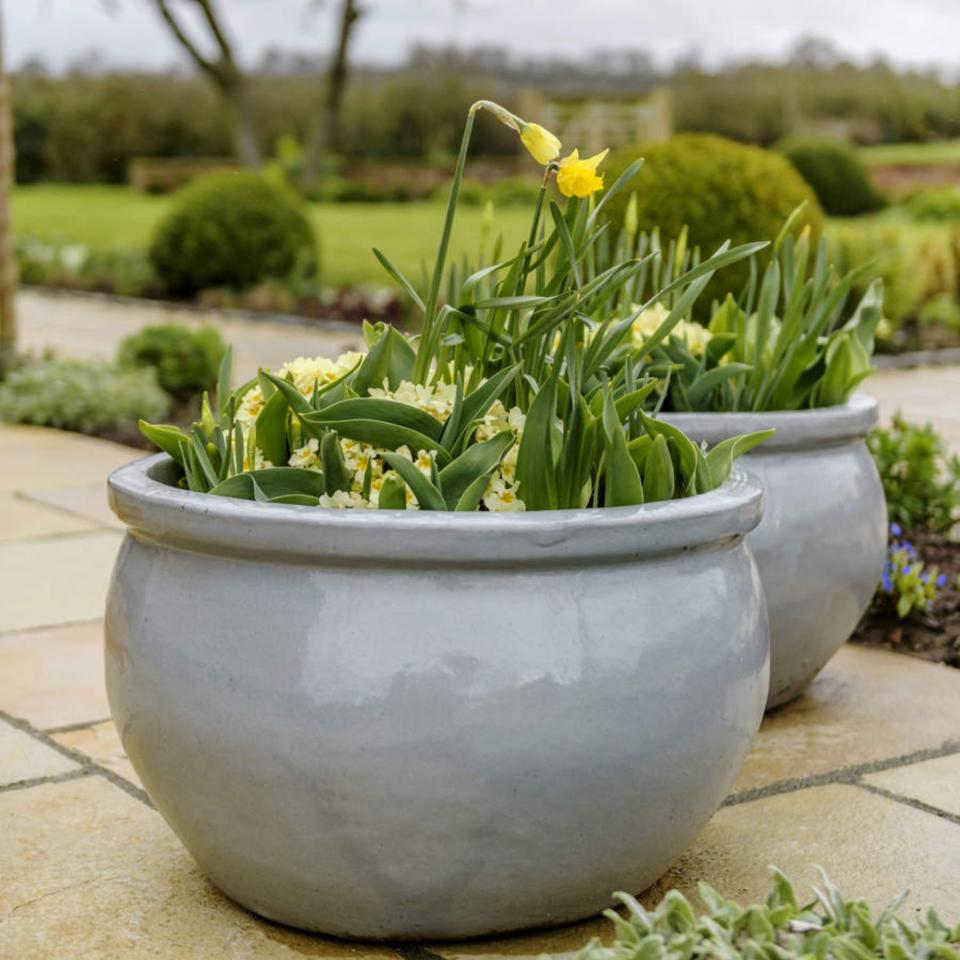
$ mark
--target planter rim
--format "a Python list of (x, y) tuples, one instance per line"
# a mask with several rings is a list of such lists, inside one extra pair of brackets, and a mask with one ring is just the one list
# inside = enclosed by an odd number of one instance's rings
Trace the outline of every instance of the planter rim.
[(182, 490), (163, 480), (172, 476), (172, 460), (162, 453), (119, 467), (108, 479), (109, 506), (135, 538), (184, 550), (249, 559), (309, 563), (321, 560), (376, 566), (421, 565), (501, 566), (505, 564), (552, 565), (588, 560), (599, 562), (676, 552), (744, 536), (760, 522), (763, 508), (763, 486), (757, 479), (739, 470), (718, 490), (688, 498), (628, 507), (487, 514), (421, 511), (346, 510), (282, 504), (267, 504)]
[(878, 422), (878, 402), (874, 397), (857, 391), (843, 404), (827, 407), (788, 411), (732, 412), (678, 412), (662, 413), (661, 418), (679, 427), (698, 441), (705, 441), (711, 446), (730, 436), (771, 428), (777, 429), (775, 435), (750, 454), (760, 456), (773, 450), (817, 448), (827, 443), (837, 443), (864, 439)]

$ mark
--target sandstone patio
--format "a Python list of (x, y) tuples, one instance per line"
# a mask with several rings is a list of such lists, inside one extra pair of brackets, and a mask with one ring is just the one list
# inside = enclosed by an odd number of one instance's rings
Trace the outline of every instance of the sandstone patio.
[[(553, 931), (464, 944), (363, 945), (310, 936), (260, 920), (227, 900), (207, 883), (145, 796), (114, 732), (101, 678), (102, 610), (110, 569), (123, 534), (105, 504), (104, 481), (110, 471), (140, 453), (103, 441), (38, 428), (2, 427), (0, 436), (0, 960), (154, 957), (161, 958), (404, 957), (515, 957), (570, 954), (610, 926), (600, 919)], [(931, 904), (952, 921), (960, 920), (960, 671), (885, 652), (847, 645), (802, 700), (768, 718), (729, 798), (699, 839), (648, 899), (672, 885), (692, 895), (700, 878), (742, 901), (764, 895), (771, 863), (790, 873), (801, 886), (815, 879), (812, 864), (822, 864), (847, 894), (882, 902), (910, 888), (905, 914)], [(888, 416), (899, 407), (910, 419), (931, 420), (960, 448), (960, 369), (937, 369), (880, 373), (870, 382)], [(325, 349), (300, 330), (275, 327), (275, 350), (290, 353)]]

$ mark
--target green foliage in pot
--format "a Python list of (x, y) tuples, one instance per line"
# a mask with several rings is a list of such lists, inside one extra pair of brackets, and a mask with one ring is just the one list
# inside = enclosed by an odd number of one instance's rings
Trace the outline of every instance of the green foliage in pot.
[(801, 138), (790, 138), (778, 144), (778, 151), (784, 155), (813, 189), (824, 211), (831, 216), (854, 216), (880, 209), (884, 204), (883, 199), (871, 182), (867, 168), (854, 149), (847, 145), (833, 140)]
[[(663, 236), (676, 236), (686, 227), (691, 245), (712, 251), (727, 239), (735, 244), (760, 240), (773, 241), (789, 214), (806, 200), (804, 217), (817, 237), (824, 227), (824, 217), (812, 189), (783, 156), (708, 134), (681, 134), (663, 143), (626, 148), (613, 154), (606, 165), (609, 177), (615, 178), (639, 156), (645, 163), (629, 189), (606, 204), (605, 214), (617, 229), (624, 224), (631, 193), (636, 193), (636, 213), (638, 228), (646, 233), (658, 229)], [(703, 304), (740, 290), (748, 276), (748, 266), (743, 262), (736, 268), (724, 270), (706, 292)]]
[[(383, 326), (365, 326), (368, 353), (331, 362), (299, 360), (230, 391), (228, 362), (222, 366), (216, 411), (206, 403), (203, 416), (188, 435), (170, 427), (144, 425), (144, 433), (181, 465), (188, 489), (259, 500), (341, 506), (468, 510), (551, 509), (629, 505), (707, 493), (726, 481), (734, 458), (769, 436), (769, 431), (728, 440), (707, 453), (678, 430), (647, 415), (642, 409), (657, 382), (642, 373), (644, 359), (628, 350), (633, 322), (652, 304), (672, 294), (677, 302), (646, 342), (650, 350), (666, 340), (691, 309), (716, 271), (758, 252), (764, 244), (720, 245), (713, 255), (675, 274), (624, 317), (614, 310), (660, 253), (627, 258), (597, 272), (593, 251), (607, 232), (599, 213), (631, 179), (640, 165), (635, 163), (595, 204), (591, 197), (605, 185), (598, 168), (605, 154), (581, 159), (576, 151), (558, 161), (560, 143), (551, 133), (483, 100), (468, 115), (433, 273), (422, 293), (379, 250), (374, 253), (422, 314), (420, 333), (414, 340)], [(447, 255), (474, 118), (483, 108), (514, 129), (545, 170), (527, 238), (515, 253), (476, 269), (447, 263)], [(554, 177), (567, 205), (547, 199), (547, 187)]]
[(315, 265), (315, 243), (311, 227), (296, 198), (280, 186), (253, 172), (231, 171), (210, 174), (197, 179), (177, 193), (171, 209), (157, 225), (150, 248), (150, 257), (157, 274), (172, 294), (188, 297), (206, 288), (221, 286), (242, 290), (269, 278), (285, 278), (302, 264)]
[(146, 327), (124, 339), (119, 348), (117, 359), (121, 365), (133, 367), (149, 367), (155, 370), (159, 384), (166, 392), (183, 402), (214, 388), (220, 363), (227, 348), (215, 327), (206, 326), (193, 330), (178, 324), (163, 324)]
[(868, 437), (868, 444), (876, 462), (883, 485), (890, 519), (908, 530), (923, 529), (943, 532), (953, 525), (960, 509), (960, 458), (950, 453), (945, 441), (929, 423), (924, 425), (907, 423), (899, 413), (894, 417), (891, 428), (878, 428)]
[(165, 416), (170, 400), (157, 383), (154, 371), (149, 369), (129, 369), (98, 361), (61, 360), (48, 357), (37, 361), (28, 361), (14, 370), (0, 385), (0, 420), (17, 423), (27, 423), (83, 432), (99, 431), (134, 424), (141, 418), (152, 419)]
[[(646, 358), (642, 373), (662, 379), (665, 406), (676, 411), (743, 411), (788, 410), (843, 404), (870, 371), (876, 329), (882, 318), (882, 284), (875, 279), (852, 310), (847, 310), (848, 297), (856, 281), (870, 270), (870, 264), (839, 277), (829, 263), (827, 243), (823, 237), (812, 252), (807, 228), (795, 233), (804, 211), (800, 207), (785, 222), (773, 246), (773, 255), (761, 273), (753, 260), (747, 283), (736, 298), (731, 293), (714, 309), (705, 329), (693, 321), (689, 307), (670, 337), (656, 341), (646, 339), (667, 313), (678, 308), (675, 294), (652, 298), (655, 305), (642, 313), (635, 322), (635, 346)], [(639, 300), (647, 300), (647, 293), (662, 286), (665, 276), (690, 269), (699, 256), (687, 248), (685, 230), (641, 278), (633, 293)], [(637, 239), (637, 254), (661, 248), (658, 234)], [(628, 235), (617, 240), (619, 245), (632, 243)]]
[(702, 957), (723, 960), (943, 960), (960, 959), (960, 924), (950, 927), (931, 908), (919, 923), (908, 923), (897, 915), (906, 897), (905, 893), (877, 913), (863, 900), (846, 900), (821, 869), (822, 888), (814, 888), (814, 898), (805, 904), (799, 900), (789, 879), (775, 869), (773, 888), (764, 902), (744, 906), (725, 898), (704, 882), (698, 887), (707, 911), (699, 917), (690, 902), (678, 891), (670, 890), (656, 907), (648, 911), (632, 896), (622, 893), (616, 895), (624, 909), (625, 917), (612, 910), (605, 913), (614, 925), (614, 940), (608, 947), (597, 938), (577, 954), (577, 960), (695, 960)]

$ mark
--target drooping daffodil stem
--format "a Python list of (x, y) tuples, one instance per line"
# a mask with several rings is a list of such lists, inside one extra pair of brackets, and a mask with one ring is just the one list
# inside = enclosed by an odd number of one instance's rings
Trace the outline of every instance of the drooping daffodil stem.
[[(527, 251), (536, 242), (536, 231), (542, 209), (548, 176), (556, 168), (554, 162), (560, 151), (560, 140), (538, 124), (528, 123), (497, 103), (487, 100), (477, 100), (469, 109), (450, 189), (439, 246), (424, 311), (424, 318), (414, 365), (414, 381), (425, 384), (430, 376), (430, 366), (436, 340), (442, 336), (441, 319), (437, 306), (446, 266), (456, 209), (476, 113), (482, 109), (492, 113), (498, 120), (518, 133), (525, 147), (537, 161), (546, 165), (547, 169), (537, 202)], [(521, 275), (525, 279), (529, 253)]]

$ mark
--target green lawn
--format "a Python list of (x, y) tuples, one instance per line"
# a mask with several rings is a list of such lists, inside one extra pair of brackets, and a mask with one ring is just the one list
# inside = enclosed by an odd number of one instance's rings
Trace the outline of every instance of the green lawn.
[[(372, 281), (378, 283), (391, 282), (369, 250), (373, 245), (381, 249), (398, 267), (414, 279), (419, 278), (422, 263), (432, 264), (442, 224), (443, 205), (432, 202), (393, 204), (312, 204), (309, 211), (320, 237), (320, 255), (324, 285), (335, 286)], [(169, 202), (168, 198), (139, 194), (126, 187), (61, 185), (19, 187), (14, 193), (13, 212), (15, 231), (49, 240), (60, 239), (101, 248), (145, 248), (152, 229)], [(459, 210), (451, 252), (474, 255), (480, 238), (481, 208), (469, 207)], [(498, 210), (495, 227), (510, 245), (518, 244), (527, 231), (530, 212), (523, 207)]]
[(912, 166), (960, 164), (960, 139), (925, 143), (908, 143), (879, 145), (860, 148), (859, 152), (862, 159), (869, 165), (897, 165)]

